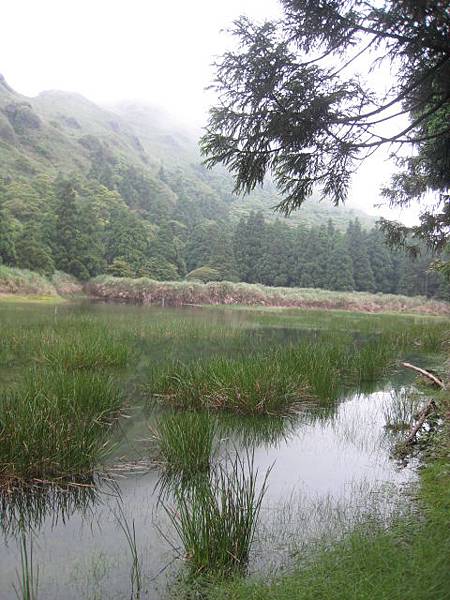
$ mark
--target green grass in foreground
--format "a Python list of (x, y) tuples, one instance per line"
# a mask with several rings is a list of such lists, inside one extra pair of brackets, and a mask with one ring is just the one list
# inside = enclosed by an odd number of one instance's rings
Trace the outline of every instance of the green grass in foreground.
[(122, 394), (109, 376), (87, 372), (69, 372), (62, 369), (33, 369), (28, 372), (20, 385), (5, 389), (0, 392), (0, 480), (16, 479), (74, 477), (91, 472), (107, 450), (107, 433), (112, 420), (119, 410), (123, 399)]
[[(359, 527), (341, 541), (317, 551), (284, 575), (276, 575), (268, 580), (255, 578), (246, 579), (238, 578), (209, 584), (202, 588), (203, 597), (209, 600), (402, 600), (442, 600), (448, 597), (450, 586), (450, 572), (448, 568), (448, 558), (450, 554), (450, 538), (448, 534), (450, 501), (450, 485), (448, 467), (448, 441), (449, 429), (448, 425), (440, 433), (426, 467), (421, 471), (421, 485), (418, 498), (418, 508), (399, 520), (388, 529), (368, 524)], [(441, 412), (445, 413), (449, 406), (449, 399), (441, 397)], [(190, 597), (191, 593), (187, 588), (185, 596)]]

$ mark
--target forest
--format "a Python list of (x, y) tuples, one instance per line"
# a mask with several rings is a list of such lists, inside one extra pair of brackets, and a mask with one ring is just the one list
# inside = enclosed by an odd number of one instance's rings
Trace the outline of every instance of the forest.
[(385, 244), (384, 234), (375, 227), (366, 231), (357, 219), (350, 221), (345, 231), (338, 230), (331, 220), (321, 226), (291, 226), (284, 220), (267, 221), (261, 211), (252, 211), (238, 220), (205, 218), (202, 214), (196, 217), (185, 202), (170, 206), (157, 199), (152, 206), (145, 207), (148, 214), (130, 210), (126, 200), (140, 204), (136, 191), (140, 183), (149, 194), (147, 180), (130, 169), (112, 190), (94, 180), (58, 178), (54, 182), (41, 178), (25, 186), (3, 180), (0, 184), (0, 259), (5, 264), (50, 275), (56, 270), (66, 272), (83, 281), (104, 273), (119, 277), (147, 277), (158, 280), (240, 281), (274, 286), (319, 288), (341, 291), (362, 291), (449, 298), (449, 287), (443, 277), (430, 268), (433, 258), (427, 251), (415, 258), (398, 249), (391, 249)]
[(312, 287), (343, 291), (350, 290), (448, 298), (449, 293), (445, 278), (431, 269), (435, 258), (424, 249), (416, 259), (401, 250), (388, 247), (373, 218), (360, 211), (312, 200), (289, 218), (274, 214), (272, 208), (278, 199), (270, 178), (244, 201), (232, 194), (232, 177), (219, 167), (209, 171), (202, 165), (195, 139), (155, 108), (130, 103), (106, 110), (78, 95), (59, 92), (45, 92), (32, 99), (20, 96), (0, 76), (0, 260), (3, 264), (50, 275), (56, 270), (68, 273), (83, 281), (104, 273), (119, 277), (148, 277), (157, 280), (239, 281), (273, 286)]

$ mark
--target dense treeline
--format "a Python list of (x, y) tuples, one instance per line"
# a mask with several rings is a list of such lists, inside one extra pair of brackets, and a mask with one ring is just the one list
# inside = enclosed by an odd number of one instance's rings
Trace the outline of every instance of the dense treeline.
[(265, 221), (261, 213), (253, 213), (241, 219), (235, 228), (228, 229), (215, 223), (202, 224), (195, 229), (194, 235), (187, 248), (187, 263), (190, 269), (198, 269), (193, 275), (217, 276), (221, 278), (274, 286), (309, 287), (343, 291), (351, 290), (412, 295), (420, 294), (445, 298), (449, 298), (449, 289), (443, 277), (429, 268), (434, 258), (425, 252), (415, 259), (402, 251), (390, 249), (385, 243), (384, 235), (376, 228), (367, 231), (363, 230), (358, 220), (351, 221), (345, 233), (338, 232), (331, 221), (320, 227), (307, 228), (299, 227), (293, 228), (280, 221), (269, 223)]
[[(183, 191), (183, 181), (175, 181), (181, 200), (176, 203), (162, 202), (159, 194), (152, 194), (156, 200), (154, 207), (148, 181), (137, 171), (128, 171), (111, 190), (94, 179), (88, 180), (60, 178), (53, 180), (44, 176), (31, 179), (28, 183), (0, 180), (0, 260), (5, 264), (48, 274), (56, 270), (67, 272), (82, 280), (104, 273), (125, 277), (149, 277), (160, 280), (192, 279), (241, 281), (276, 286), (312, 287), (343, 291), (349, 290), (434, 296), (449, 298), (448, 288), (440, 275), (429, 270), (432, 258), (426, 253), (414, 260), (401, 251), (389, 249), (384, 242), (383, 234), (376, 229), (365, 231), (357, 220), (350, 223), (346, 232), (339, 232), (331, 221), (320, 227), (291, 227), (282, 221), (266, 222), (262, 213), (253, 212), (236, 223), (230, 222), (224, 210), (221, 221), (210, 218), (206, 197), (198, 210), (188, 188)], [(167, 180), (168, 175), (161, 171), (160, 177)]]

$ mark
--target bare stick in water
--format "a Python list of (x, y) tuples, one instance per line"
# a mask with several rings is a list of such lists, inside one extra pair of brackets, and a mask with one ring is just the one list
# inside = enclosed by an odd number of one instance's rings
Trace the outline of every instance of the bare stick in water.
[(445, 385), (442, 380), (441, 380), (433, 374), (428, 371), (425, 370), (410, 363), (406, 362), (402, 362), (401, 365), (406, 368), (413, 370), (434, 382), (437, 386), (443, 389), (445, 389)]

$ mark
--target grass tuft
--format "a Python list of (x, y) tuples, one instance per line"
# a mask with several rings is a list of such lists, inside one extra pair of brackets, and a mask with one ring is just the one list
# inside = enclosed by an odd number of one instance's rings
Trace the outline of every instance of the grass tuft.
[(0, 399), (0, 478), (49, 478), (72, 477), (90, 472), (107, 452), (106, 434), (113, 418), (119, 411), (122, 401), (122, 394), (110, 377), (87, 372), (68, 372), (62, 369), (50, 370), (30, 369), (22, 384), (2, 391)]
[(216, 420), (207, 413), (184, 412), (159, 415), (151, 429), (151, 438), (157, 449), (158, 459), (167, 473), (181, 474), (183, 476), (190, 476), (209, 470), (214, 448), (214, 443), (216, 432)]
[(238, 572), (243, 573), (247, 567), (249, 555), (262, 502), (265, 493), (269, 470), (266, 474), (258, 491), (258, 472), (254, 469), (254, 455), (247, 454), (244, 459), (238, 455), (224, 464), (217, 465), (207, 477), (197, 479), (194, 486), (178, 486), (175, 490), (176, 510), (166, 509), (184, 548), (185, 556), (189, 564), (191, 575), (212, 574), (225, 576)]

